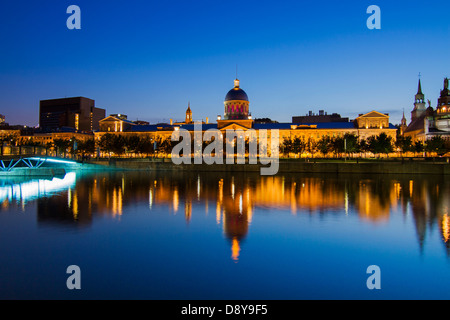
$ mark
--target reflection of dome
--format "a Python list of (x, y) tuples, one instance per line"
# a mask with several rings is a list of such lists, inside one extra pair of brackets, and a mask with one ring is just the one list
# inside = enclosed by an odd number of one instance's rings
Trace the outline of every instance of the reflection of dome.
[(230, 90), (227, 94), (225, 98), (225, 101), (231, 101), (236, 100), (245, 101), (249, 101), (248, 98), (248, 97), (245, 91), (239, 88), (239, 80), (236, 79), (234, 88)]

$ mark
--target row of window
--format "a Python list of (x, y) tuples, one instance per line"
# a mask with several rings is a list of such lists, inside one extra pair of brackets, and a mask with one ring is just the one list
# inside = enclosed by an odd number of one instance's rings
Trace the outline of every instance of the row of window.
[(232, 113), (242, 113), (246, 112), (246, 108), (247, 109), (245, 105), (228, 105), (226, 110), (227, 114)]

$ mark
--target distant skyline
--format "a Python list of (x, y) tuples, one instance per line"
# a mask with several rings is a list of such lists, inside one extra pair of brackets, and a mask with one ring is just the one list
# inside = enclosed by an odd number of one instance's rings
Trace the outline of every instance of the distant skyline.
[[(360, 114), (374, 110), (390, 114), (392, 124), (399, 124), (403, 111), (409, 123), (420, 71), (423, 92), (435, 108), (444, 77), (450, 77), (449, 50), (450, 26), (447, 1), (435, 1), (426, 4), (422, 1), (324, 1), (319, 3), (307, 1), (189, 1), (73, 1), (47, 0), (39, 1), (18, 1), (4, 2), (0, 15), (0, 37), (2, 45), (0, 52), (0, 114), (5, 114), (7, 123), (38, 126), (39, 100), (81, 96), (96, 100), (96, 107), (105, 108), (107, 115), (117, 113), (127, 114), (129, 119), (154, 122), (184, 119), (189, 100), (194, 120), (215, 120), (218, 115), (223, 115), (223, 101), (226, 94), (233, 86), (237, 66), (241, 87), (248, 93), (253, 118), (269, 118), (282, 122), (290, 122), (292, 117), (322, 110), (354, 119)], [(381, 30), (370, 30), (366, 27), (367, 9), (371, 4), (381, 7)], [(68, 30), (66, 8), (77, 4), (81, 9), (81, 30)]]

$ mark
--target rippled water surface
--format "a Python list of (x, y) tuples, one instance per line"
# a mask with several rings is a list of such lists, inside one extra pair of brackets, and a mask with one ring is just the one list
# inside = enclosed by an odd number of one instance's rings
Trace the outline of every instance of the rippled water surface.
[[(402, 176), (316, 175), (292, 174), (270, 177), (248, 174), (215, 173), (185, 174), (169, 172), (149, 173), (136, 172), (91, 174), (69, 173), (64, 177), (36, 180), (0, 179), (0, 298), (7, 299), (290, 299), (450, 299), (450, 182), (447, 178), (436, 176)], [(81, 269), (81, 290), (68, 290), (66, 268), (75, 264)], [(366, 271), (369, 265), (378, 265), (381, 271), (381, 290), (368, 290), (366, 283), (369, 276)]]

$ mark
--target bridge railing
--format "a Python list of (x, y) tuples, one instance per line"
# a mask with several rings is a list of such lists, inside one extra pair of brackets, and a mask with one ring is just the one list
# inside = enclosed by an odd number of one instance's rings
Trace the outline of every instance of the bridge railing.
[(37, 156), (48, 157), (55, 157), (71, 159), (75, 159), (77, 157), (70, 153), (71, 152), (66, 152), (62, 151), (58, 152), (52, 148), (48, 148), (40, 146), (0, 146), (0, 158), (5, 159), (12, 158)]
[(26, 168), (38, 168), (42, 166), (46, 161), (46, 158), (18, 158), (20, 159), (0, 160), (0, 172), (8, 172), (15, 168), (25, 167)]

